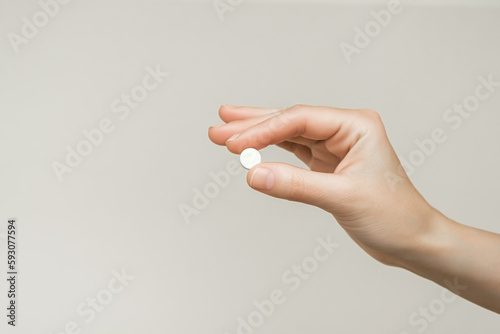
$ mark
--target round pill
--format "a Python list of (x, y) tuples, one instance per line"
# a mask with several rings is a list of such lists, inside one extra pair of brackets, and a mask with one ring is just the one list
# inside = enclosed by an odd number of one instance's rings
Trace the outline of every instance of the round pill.
[(256, 165), (261, 162), (261, 156), (258, 150), (257, 150), (253, 148), (246, 148), (240, 155), (240, 161), (243, 167), (249, 170), (250, 169)]

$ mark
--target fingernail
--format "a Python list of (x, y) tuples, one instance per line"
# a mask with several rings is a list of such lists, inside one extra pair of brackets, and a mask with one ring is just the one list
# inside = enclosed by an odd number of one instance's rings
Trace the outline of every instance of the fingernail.
[(253, 173), (251, 178), (250, 181), (250, 185), (254, 188), (265, 190), (271, 190), (274, 185), (274, 174), (272, 170), (265, 168), (257, 168)]
[(227, 108), (233, 108), (238, 106), (227, 104), (222, 105)]
[(227, 123), (222, 123), (224, 124), (218, 124), (210, 127), (212, 128), (216, 128), (224, 125)]
[(233, 140), (237, 138), (240, 134), (238, 133), (239, 134), (235, 134), (228, 139), (227, 139), (226, 143)]

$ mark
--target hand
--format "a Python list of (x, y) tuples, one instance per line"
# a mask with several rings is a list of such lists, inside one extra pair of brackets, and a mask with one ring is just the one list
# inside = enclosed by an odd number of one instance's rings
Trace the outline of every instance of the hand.
[(310, 170), (275, 162), (260, 163), (248, 172), (247, 181), (251, 187), (268, 195), (315, 205), (331, 213), (351, 237), (357, 243), (371, 256), (383, 263), (404, 268), (439, 284), (469, 300), (500, 314), (500, 235), (460, 224), (448, 218), (428, 204), (411, 183), (403, 169), (387, 137), (382, 121), (376, 112), (369, 110), (350, 110), (326, 107), (297, 105), (287, 109), (274, 109), (228, 106), (222, 106), (219, 111), (221, 118), (226, 124), (209, 128), (209, 136), (214, 143), (225, 145), (232, 152), (238, 154), (248, 147), (260, 149), (273, 144), (292, 152), (309, 166)]
[(437, 213), (418, 192), (407, 177), (388, 139), (382, 122), (378, 114), (371, 110), (351, 110), (317, 106), (298, 105), (284, 110), (248, 107), (220, 106), (219, 115), (226, 124), (209, 128), (209, 137), (214, 143), (227, 146), (229, 151), (238, 154), (248, 147), (259, 149), (274, 144), (293, 153), (309, 166), (310, 170), (275, 162), (263, 162), (251, 169), (247, 176), (247, 182), (251, 187), (268, 195), (318, 206), (331, 213), (351, 237), (369, 254), (385, 264), (394, 265), (402, 252), (419, 246), (419, 242), (432, 230), (432, 219)]

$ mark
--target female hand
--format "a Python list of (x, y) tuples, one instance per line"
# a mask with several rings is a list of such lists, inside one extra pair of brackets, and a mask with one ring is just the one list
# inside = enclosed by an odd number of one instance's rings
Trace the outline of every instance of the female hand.
[(274, 144), (293, 153), (309, 166), (310, 170), (275, 162), (263, 162), (251, 169), (247, 176), (248, 183), (252, 188), (272, 196), (315, 205), (331, 213), (351, 237), (369, 254), (383, 263), (393, 264), (394, 256), (426, 236), (435, 211), (416, 190), (405, 173), (388, 139), (382, 122), (378, 114), (371, 110), (351, 110), (317, 106), (297, 105), (284, 110), (262, 108), (227, 106), (220, 106), (219, 115), (226, 124), (209, 128), (209, 137), (214, 143), (227, 146), (229, 151), (238, 154), (248, 147), (259, 149)]
[(221, 119), (227, 123), (209, 128), (209, 137), (214, 143), (227, 146), (230, 151), (237, 154), (250, 147), (260, 149), (273, 144), (290, 151), (309, 166), (309, 170), (278, 162), (263, 162), (251, 169), (247, 175), (247, 182), (253, 188), (271, 196), (315, 205), (331, 213), (354, 241), (373, 257), (384, 264), (401, 267), (427, 278), (480, 305), (500, 314), (500, 235), (460, 224), (448, 218), (428, 204), (411, 183), (387, 137), (382, 121), (376, 112), (369, 110), (353, 110), (316, 106), (297, 105), (286, 109), (274, 109), (230, 106), (222, 106), (219, 111)]

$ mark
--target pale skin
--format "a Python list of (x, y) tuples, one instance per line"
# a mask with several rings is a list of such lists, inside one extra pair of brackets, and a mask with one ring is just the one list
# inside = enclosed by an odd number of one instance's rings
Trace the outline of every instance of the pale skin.
[(298, 105), (284, 109), (262, 108), (224, 105), (220, 107), (219, 114), (224, 123), (209, 128), (209, 137), (216, 144), (225, 145), (230, 152), (240, 154), (245, 148), (252, 147), (259, 150), (271, 145), (276, 145), (293, 153), (308, 166), (310, 170), (286, 164), (275, 162), (263, 162), (252, 168), (247, 175), (247, 183), (254, 189), (274, 197), (301, 202), (316, 206), (332, 214), (340, 225), (356, 243), (372, 257), (384, 264), (406, 269), (447, 288), (464, 298), (496, 313), (500, 313), (500, 235), (461, 224), (447, 217), (429, 204), (417, 190), (408, 178), (387, 136), (382, 120), (376, 112), (364, 109), (353, 110), (319, 106)]

